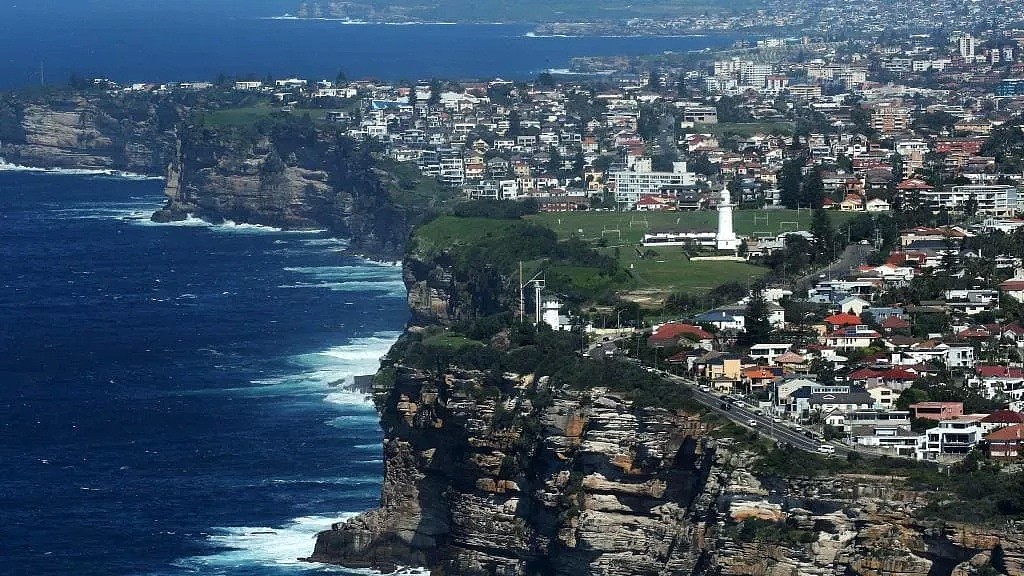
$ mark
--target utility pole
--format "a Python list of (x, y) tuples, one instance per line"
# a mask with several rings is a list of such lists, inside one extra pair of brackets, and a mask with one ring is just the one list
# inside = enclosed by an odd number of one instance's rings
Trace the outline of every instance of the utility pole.
[(544, 272), (540, 271), (524, 283), (523, 280), (522, 262), (520, 261), (519, 266), (520, 284), (519, 288), (520, 296), (519, 308), (520, 316), (520, 322), (525, 321), (525, 289), (529, 284), (533, 283), (535, 288), (535, 319), (536, 323), (540, 323), (542, 316), (541, 293), (545, 285), (545, 281), (539, 278)]

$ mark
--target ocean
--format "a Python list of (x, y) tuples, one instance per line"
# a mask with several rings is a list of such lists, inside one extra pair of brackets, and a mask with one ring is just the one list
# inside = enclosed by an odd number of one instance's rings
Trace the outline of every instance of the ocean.
[(400, 268), (346, 256), (344, 242), (316, 232), (285, 232), (252, 225), (210, 225), (193, 219), (177, 225), (153, 225), (147, 218), (163, 202), (161, 181), (92, 175), (0, 171), (0, 461), (1, 575), (287, 575), (338, 571), (296, 561), (312, 551), (314, 534), (333, 522), (377, 505), (382, 472), (381, 436), (375, 412), (362, 396), (333, 385), (373, 371), (408, 319)]
[[(376, 78), (389, 81), (430, 79), (532, 78), (545, 69), (567, 69), (572, 57), (650, 54), (727, 47), (740, 36), (733, 34), (685, 37), (531, 37), (529, 24), (417, 24), (413, 25), (351, 24), (335, 21), (270, 19), (281, 12), (266, 4), (249, 9), (215, 10), (216, 1), (204, 8), (191, 5), (171, 10), (168, 3), (129, 2), (94, 2), (29, 0), (0, 7), (0, 88), (20, 87), (41, 82), (65, 84), (73, 73), (89, 77), (106, 77), (118, 82), (210, 81), (222, 73), (232, 76), (246, 75), (334, 79), (340, 70), (350, 78)], [(298, 3), (287, 1), (283, 6), (294, 10)]]

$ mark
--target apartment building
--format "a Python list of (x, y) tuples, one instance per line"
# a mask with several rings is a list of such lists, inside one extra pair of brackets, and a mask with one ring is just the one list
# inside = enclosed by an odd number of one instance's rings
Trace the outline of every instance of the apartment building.
[(686, 186), (694, 186), (696, 182), (695, 174), (687, 171), (687, 166), (685, 162), (674, 162), (672, 172), (653, 171), (651, 167), (651, 160), (647, 158), (641, 158), (636, 161), (631, 169), (613, 171), (610, 175), (615, 184), (615, 201), (627, 209), (632, 209), (644, 195), (659, 195), (664, 188)]
[(997, 216), (1013, 216), (1022, 209), (1022, 198), (1015, 186), (988, 184), (955, 185), (948, 189), (933, 189), (920, 191), (920, 198), (928, 204), (933, 209), (945, 208), (949, 210), (962, 211), (973, 203), (976, 213)]

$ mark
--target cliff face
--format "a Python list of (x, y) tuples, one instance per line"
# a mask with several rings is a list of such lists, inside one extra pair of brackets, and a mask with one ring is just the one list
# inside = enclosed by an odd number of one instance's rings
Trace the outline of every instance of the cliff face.
[(708, 513), (709, 500), (700, 498), (714, 462), (714, 445), (706, 435), (706, 426), (694, 415), (658, 409), (633, 410), (628, 402), (609, 392), (555, 390), (529, 376), (509, 375), (498, 385), (509, 392), (498, 397), (487, 394), (483, 374), (452, 369), (437, 378), (426, 372), (399, 367), (392, 384), (376, 384), (375, 393), (387, 439), (384, 446), (386, 470), (380, 508), (320, 535), (312, 559), (354, 566), (425, 565), (442, 568), (446, 574), (626, 574), (689, 573), (702, 564), (699, 525)]
[(0, 100), (0, 157), (10, 163), (43, 168), (90, 169), (108, 169), (162, 176), (174, 152), (174, 127), (183, 114), (182, 110), (170, 102), (144, 96), (117, 98), (108, 96), (79, 94), (19, 98), (9, 95)]
[(169, 165), (165, 192), (168, 204), (153, 216), (156, 221), (181, 220), (191, 215), (212, 221), (228, 220), (295, 229), (326, 229), (338, 236), (349, 239), (353, 248), (361, 253), (383, 259), (398, 260), (403, 253), (412, 221), (407, 211), (395, 205), (388, 193), (388, 174), (376, 169), (373, 158), (355, 143), (337, 135), (320, 132), (307, 125), (267, 129), (267, 133), (254, 136), (235, 130), (191, 126), (183, 129), (174, 155)]
[[(498, 384), (481, 373), (450, 368), (439, 376), (401, 366), (376, 382), (374, 392), (385, 433), (385, 475), (379, 508), (320, 533), (311, 560), (387, 570), (404, 565), (429, 566), (441, 574), (562, 575), (698, 575), (731, 574), (755, 576), (959, 576), (1024, 573), (1024, 539), (1018, 529), (987, 530), (971, 526), (920, 523), (912, 514), (925, 501), (924, 494), (906, 491), (898, 478), (849, 475), (826, 479), (788, 478), (764, 486), (751, 472), (758, 458), (727, 439), (713, 439), (709, 425), (695, 415), (655, 408), (637, 409), (613, 392), (550, 389), (546, 380), (509, 374)], [(504, 393), (487, 393), (496, 386)]]

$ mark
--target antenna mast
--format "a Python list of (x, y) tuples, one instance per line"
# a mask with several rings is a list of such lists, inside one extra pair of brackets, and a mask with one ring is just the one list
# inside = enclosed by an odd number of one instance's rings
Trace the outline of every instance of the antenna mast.
[(520, 322), (523, 322), (525, 318), (525, 288), (533, 282), (535, 289), (535, 308), (536, 322), (539, 323), (542, 316), (541, 309), (541, 292), (545, 285), (545, 281), (538, 278), (543, 274), (543, 270), (539, 271), (535, 275), (525, 282), (522, 281), (523, 276), (522, 267), (522, 262), (520, 261), (519, 266), (520, 284), (519, 288), (520, 294), (519, 310), (520, 314)]

